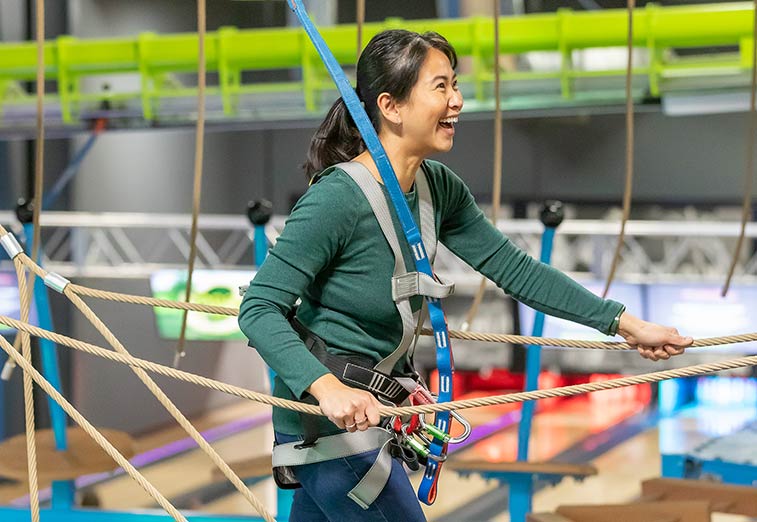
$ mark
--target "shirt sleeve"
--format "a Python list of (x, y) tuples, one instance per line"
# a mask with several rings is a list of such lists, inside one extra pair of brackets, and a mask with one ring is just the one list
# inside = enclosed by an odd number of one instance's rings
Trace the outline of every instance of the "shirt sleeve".
[(354, 229), (355, 217), (347, 203), (355, 196), (345, 180), (327, 176), (310, 188), (293, 209), (275, 245), (251, 282), (240, 306), (239, 321), (240, 328), (265, 361), (298, 398), (302, 398), (308, 388), (316, 379), (328, 373), (328, 369), (313, 356), (290, 325), (287, 318), (295, 303), (317, 276), (336, 256)]
[(613, 326), (616, 318), (626, 307), (615, 301), (598, 297), (558, 270), (533, 258), (515, 245), (503, 234), (493, 226), (476, 204), (474, 198), (462, 180), (447, 168), (440, 182), (444, 208), (440, 236), (440, 241), (468, 264), (491, 280), (515, 299), (539, 311), (588, 326), (608, 335), (614, 335)]

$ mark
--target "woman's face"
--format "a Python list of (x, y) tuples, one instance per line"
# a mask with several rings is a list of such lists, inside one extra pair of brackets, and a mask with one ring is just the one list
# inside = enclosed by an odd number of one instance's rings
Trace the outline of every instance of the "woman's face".
[(410, 151), (423, 157), (435, 153), (448, 151), (452, 148), (456, 122), (463, 105), (463, 99), (457, 85), (457, 77), (446, 55), (437, 49), (430, 48), (419, 72), (418, 79), (407, 100), (398, 104), (401, 126), (401, 136)]

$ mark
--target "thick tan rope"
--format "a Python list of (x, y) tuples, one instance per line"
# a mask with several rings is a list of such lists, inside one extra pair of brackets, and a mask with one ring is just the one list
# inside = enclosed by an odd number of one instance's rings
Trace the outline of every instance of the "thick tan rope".
[[(35, 177), (34, 184), (32, 258), (37, 259), (40, 242), (40, 216), (43, 198), (44, 182), (44, 145), (45, 139), (44, 116), (45, 76), (45, 57), (44, 53), (45, 37), (45, 7), (44, 0), (36, 0), (36, 34), (37, 56), (36, 87), (36, 132), (35, 155)], [(30, 287), (33, 287), (33, 276), (30, 280)]]
[[(200, 210), (203, 170), (204, 142), (205, 114), (206, 68), (205, 46), (206, 37), (206, 0), (197, 0), (198, 34), (198, 83), (197, 106), (197, 117), (195, 135), (194, 174), (192, 220), (190, 238), (190, 249), (185, 297), (185, 301), (190, 302), (193, 274), (197, 250), (196, 243), (198, 231), (198, 219)], [(178, 365), (180, 359), (185, 353), (185, 343), (188, 312), (184, 312), (182, 316), (181, 329), (174, 362), (174, 366)]]
[(59, 404), (62, 408), (96, 443), (144, 489), (147, 493), (151, 495), (166, 512), (178, 522), (186, 522), (186, 518), (114, 447), (114, 446), (75, 409), (38, 371), (29, 363), (24, 358), (20, 357), (10, 344), (4, 337), (0, 335), (0, 346), (16, 364), (22, 367), (25, 375), (29, 374), (34, 381), (55, 401)]
[[(36, 75), (36, 123), (35, 170), (33, 212), (32, 257), (37, 260), (40, 240), (40, 228), (39, 219), (43, 197), (44, 149), (44, 106), (45, 84), (45, 7), (44, 0), (36, 0), (35, 13), (37, 62)], [(30, 509), (32, 522), (39, 522), (40, 516), (38, 487), (34, 401), (32, 378), (24, 371), (23, 382), (23, 390), (25, 410), (25, 423)], [(32, 273), (26, 281), (26, 274), (19, 260), (13, 260), (18, 279), (21, 313), (22, 320), (28, 321), (35, 279)], [(15, 347), (16, 351), (20, 342), (23, 359), (31, 366), (32, 356), (29, 334), (20, 334)]]
[[(473, 408), (500, 404), (521, 402), (546, 398), (563, 397), (645, 383), (658, 382), (664, 380), (683, 377), (690, 377), (728, 370), (757, 365), (757, 356), (748, 356), (715, 363), (711, 363), (598, 382), (548, 389), (456, 401), (438, 404), (396, 408), (381, 407), (379, 411), (382, 416), (403, 415), (418, 413), (432, 413), (442, 411)], [(0, 316), (0, 323), (28, 332), (33, 335), (49, 339), (59, 344), (114, 361), (145, 369), (152, 372), (219, 391), (239, 397), (274, 406), (316, 415), (323, 415), (317, 406), (281, 399), (147, 361), (118, 354), (106, 349), (38, 328), (5, 316)]]
[[(495, 102), (494, 123), (494, 148), (492, 186), (492, 201), (491, 220), (496, 228), (500, 209), (502, 177), (502, 138), (503, 128), (501, 103), (500, 44), (500, 32), (499, 28), (500, 10), (500, 0), (493, 0), (494, 44), (494, 98)], [(461, 326), (461, 331), (468, 331), (476, 317), (485, 293), (487, 284), (487, 278), (482, 276), (477, 292)]]
[[(35, 173), (33, 198), (30, 202), (32, 206), (33, 233), (31, 243), (32, 258), (37, 259), (41, 237), (40, 217), (44, 187), (44, 148), (45, 138), (44, 115), (45, 77), (45, 57), (44, 53), (45, 37), (45, 11), (44, 0), (36, 0), (36, 41), (37, 59), (36, 82), (36, 131), (35, 154)], [(30, 304), (34, 285), (34, 276), (31, 275), (27, 285)], [(16, 350), (20, 349), (20, 339), (16, 338), (13, 345)]]
[[(199, 432), (144, 370), (133, 366), (132, 370), (177, 422), (207, 455), (233, 485), (263, 518), (269, 522), (275, 522), (274, 518), (268, 513), (263, 505), (229, 466)], [(117, 352), (125, 356), (130, 356), (128, 351), (109, 329), (81, 298), (67, 288), (62, 292), (86, 317)]]
[(363, 45), (363, 30), (365, 19), (365, 15), (366, 7), (365, 0), (356, 0), (356, 18), (357, 38), (357, 42), (356, 61), (360, 56), (362, 51)]
[[(468, 332), (456, 330), (449, 330), (450, 337), (455, 338), (476, 341), (521, 344), (533, 344), (547, 346), (621, 350), (634, 349), (625, 343), (621, 342), (574, 340), (503, 334)], [(238, 314), (238, 309), (229, 307), (181, 302), (98, 290), (73, 284), (69, 284), (66, 289), (76, 294), (105, 300), (133, 304), (173, 309), (188, 310), (221, 315), (234, 316)], [(749, 342), (757, 340), (757, 332), (737, 335), (706, 338), (695, 340), (692, 347), (701, 347), (744, 342)], [(27, 268), (43, 278), (49, 273), (39, 266), (23, 253), (16, 256)], [(434, 335), (430, 329), (423, 329), (420, 334), (428, 336)], [(8, 233), (0, 224), (0, 237)]]
[(621, 226), (611, 266), (603, 293), (603, 297), (607, 296), (615, 275), (624, 243), (626, 225), (630, 215), (631, 202), (633, 185), (634, 161), (634, 106), (632, 90), (633, 44), (633, 11), (635, 7), (635, 0), (628, 0), (627, 6), (628, 16), (627, 62), (625, 88), (626, 92), (626, 134), (625, 181)]
[(572, 396), (586, 393), (666, 380), (676, 378), (697, 376), (727, 370), (757, 365), (757, 356), (749, 356), (715, 363), (695, 365), (678, 369), (668, 370), (592, 383), (588, 383), (527, 392), (523, 392), (470, 399), (418, 406), (380, 409), (381, 414), (400, 415), (434, 413), (442, 411), (464, 409), (541, 399)]
[(22, 322), (6, 316), (0, 316), (0, 324), (5, 324), (39, 337), (52, 340), (61, 346), (65, 346), (106, 359), (143, 369), (178, 380), (191, 383), (238, 397), (273, 406), (280, 406), (306, 413), (313, 413), (313, 406), (293, 401), (287, 401), (263, 394), (170, 367), (157, 364), (153, 362), (119, 354), (101, 347), (42, 329), (30, 324)]
[(238, 314), (238, 309), (234, 308), (196, 303), (191, 303), (159, 299), (143, 296), (139, 296), (100, 290), (73, 284), (69, 285), (71, 291), (80, 295), (99, 299), (125, 303), (192, 311), (233, 316)]
[[(623, 350), (632, 350), (637, 349), (624, 342), (606, 341), (571, 340), (563, 339), (516, 335), (457, 331), (449, 331), (451, 338), (475, 341), (518, 344), (529, 344), (556, 347), (564, 347), (590, 349)], [(696, 348), (757, 341), (757, 333), (747, 333), (728, 336), (713, 337), (696, 339), (689, 348)], [(422, 335), (432, 336), (434, 331), (424, 328)]]
[[(625, 343), (619, 342), (573, 340), (504, 334), (484, 333), (449, 330), (450, 337), (465, 340), (520, 344), (533, 344), (545, 346), (618, 350), (634, 349)], [(73, 284), (69, 284), (66, 289), (76, 294), (100, 299), (124, 303), (184, 310), (188, 310), (221, 315), (234, 316), (238, 315), (238, 309), (229, 307), (181, 302), (98, 290)], [(692, 347), (702, 347), (753, 341), (757, 340), (757, 333), (749, 333), (729, 336), (720, 336), (695, 340)], [(28, 268), (43, 278), (49, 273), (35, 263), (22, 252), (16, 257)], [(432, 336), (433, 332), (428, 329), (422, 329), (421, 335)], [(0, 224), (0, 238), (7, 232)]]
[(755, 131), (757, 127), (757, 110), (756, 106), (757, 90), (757, 0), (754, 0), (753, 7), (752, 62), (749, 114), (749, 128), (747, 136), (746, 157), (744, 177), (744, 185), (740, 233), (733, 254), (726, 280), (722, 289), (721, 295), (725, 297), (729, 289), (735, 270), (745, 237), (747, 223), (750, 219), (752, 195), (752, 189), (754, 173), (754, 149)]
[[(28, 372), (23, 372), (23, 389), (25, 412), (25, 427), (27, 451), (27, 460), (31, 518), (33, 522), (38, 522), (40, 518), (39, 507), (38, 481), (36, 447), (36, 433), (33, 390), (33, 381)], [(23, 322), (29, 322), (30, 295), (27, 291), (26, 273), (17, 257), (14, 261), (19, 287), (19, 294), (21, 303), (20, 316)], [(19, 331), (17, 335), (20, 339), (23, 359), (32, 365), (32, 356), (30, 338), (28, 333)]]

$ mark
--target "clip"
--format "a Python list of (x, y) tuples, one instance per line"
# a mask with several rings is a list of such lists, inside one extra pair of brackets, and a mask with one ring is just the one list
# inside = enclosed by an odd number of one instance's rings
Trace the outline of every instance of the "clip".
[(70, 281), (63, 277), (58, 274), (50, 272), (46, 275), (44, 279), (45, 285), (61, 294), (64, 293), (65, 288), (70, 284)]
[(19, 254), (23, 253), (23, 249), (19, 243), (14, 236), (10, 233), (0, 237), (0, 243), (8, 254), (11, 260), (16, 258)]

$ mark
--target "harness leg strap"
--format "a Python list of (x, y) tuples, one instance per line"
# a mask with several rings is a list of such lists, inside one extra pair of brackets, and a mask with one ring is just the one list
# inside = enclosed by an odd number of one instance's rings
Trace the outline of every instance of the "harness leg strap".
[(393, 440), (393, 436), (387, 429), (373, 427), (361, 432), (344, 433), (328, 436), (320, 437), (314, 446), (304, 447), (296, 442), (277, 445), (273, 447), (272, 462), (273, 467), (306, 465), (356, 455), (377, 449), (380, 449), (377, 459), (366, 474), (347, 495), (364, 509), (368, 509), (371, 504), (378, 496), (383, 489), (391, 473), (392, 461), (389, 444)]
[(380, 450), (378, 456), (369, 470), (352, 490), (348, 493), (348, 497), (354, 501), (366, 511), (379, 495), (384, 488), (390, 476), (392, 468), (392, 457), (389, 446), (392, 439), (386, 441)]

